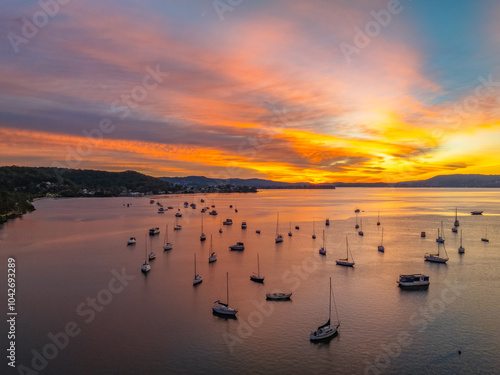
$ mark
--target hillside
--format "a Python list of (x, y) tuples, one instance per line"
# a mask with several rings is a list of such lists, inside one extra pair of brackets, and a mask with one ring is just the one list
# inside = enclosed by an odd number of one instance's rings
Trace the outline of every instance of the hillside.
[(327, 188), (334, 189), (336, 188), (331, 184), (314, 184), (303, 182), (293, 183), (281, 182), (270, 180), (254, 178), (250, 179), (241, 179), (237, 178), (225, 179), (208, 178), (203, 176), (189, 176), (185, 177), (159, 177), (164, 181), (166, 181), (172, 184), (178, 184), (184, 186), (188, 186), (202, 188), (209, 186), (215, 186), (228, 184), (236, 186), (245, 186), (263, 189), (311, 189), (316, 188), (323, 189)]

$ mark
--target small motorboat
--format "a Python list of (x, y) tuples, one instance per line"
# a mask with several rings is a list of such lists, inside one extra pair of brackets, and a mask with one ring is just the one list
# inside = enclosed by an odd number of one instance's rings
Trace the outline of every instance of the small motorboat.
[(399, 280), (397, 282), (400, 288), (426, 288), (430, 285), (429, 277), (422, 274), (414, 274), (410, 275), (401, 275), (399, 276)]
[(149, 235), (152, 236), (157, 235), (161, 232), (160, 231), (158, 227), (154, 228), (149, 229)]
[(241, 229), (246, 229), (247, 228), (247, 224), (244, 220), (241, 225)]
[(135, 237), (130, 237), (128, 241), (127, 240), (127, 245), (133, 245), (137, 243), (135, 242), (137, 242)]
[(245, 246), (244, 248), (244, 243), (242, 242), (238, 242), (234, 245), (229, 246), (229, 247), (231, 250), (240, 251), (244, 250)]
[(221, 224), (226, 225), (232, 225), (233, 223), (232, 219), (227, 219)]
[(178, 211), (175, 215), (175, 217), (182, 217), (182, 214), (179, 212)]
[(217, 211), (215, 210), (213, 210), (209, 212), (209, 215), (213, 215), (214, 216), (218, 215)]
[(273, 293), (267, 293), (266, 295), (266, 299), (269, 300), (279, 301), (280, 300), (290, 300), (292, 293), (293, 292), (287, 293), (280, 292), (277, 292)]
[(483, 211), (473, 211), (472, 210), (471, 215), (482, 215)]

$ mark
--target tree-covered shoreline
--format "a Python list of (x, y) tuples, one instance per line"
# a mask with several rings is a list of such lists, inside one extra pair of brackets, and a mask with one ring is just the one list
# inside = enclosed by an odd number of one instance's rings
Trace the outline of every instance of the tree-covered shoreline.
[(18, 216), (35, 209), (31, 202), (36, 198), (47, 197), (107, 197), (130, 196), (182, 193), (215, 192), (227, 193), (234, 192), (257, 192), (255, 188), (227, 185), (221, 186), (216, 189), (211, 188), (207, 190), (194, 188), (171, 183), (133, 171), (115, 172), (45, 167), (33, 167), (5, 166), (0, 168), (0, 224), (11, 218)]

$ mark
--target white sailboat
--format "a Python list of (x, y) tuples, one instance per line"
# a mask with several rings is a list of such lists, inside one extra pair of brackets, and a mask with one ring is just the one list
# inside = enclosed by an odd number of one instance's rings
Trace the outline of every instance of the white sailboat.
[(350, 267), (354, 266), (355, 263), (352, 256), (352, 252), (351, 254), (351, 258), (349, 261), (349, 255), (350, 251), (349, 249), (347, 235), (346, 238), (346, 248), (347, 246), (346, 254), (346, 258), (341, 258), (335, 261), (337, 265), (346, 266), (350, 266)]
[(438, 236), (436, 240), (436, 242), (440, 243), (444, 243), (445, 242), (444, 235), (443, 227), (443, 223), (441, 220), (441, 233), (438, 227)]
[(203, 280), (203, 279), (200, 275), (196, 273), (196, 253), (194, 253), (194, 274), (193, 285), (196, 285), (202, 282)]
[(255, 273), (250, 276), (250, 280), (255, 281), (253, 282), (263, 283), (264, 281), (264, 276), (260, 276), (260, 269), (259, 254), (257, 254), (258, 264), (258, 271), (256, 275)]
[(150, 240), (150, 245), (151, 251), (149, 255), (148, 256), (149, 260), (154, 260), (156, 258), (156, 254), (152, 251), (152, 244)]
[(440, 254), (440, 243), (438, 243), (438, 250), (437, 254), (426, 253), (424, 257), (426, 261), (438, 263), (446, 263), (449, 259), (444, 245), (443, 243), (443, 247), (446, 257), (442, 257)]
[(145, 236), (145, 260), (141, 267), (141, 271), (145, 273), (149, 272), (151, 268), (148, 262), (147, 251), (147, 236)]
[(485, 242), (489, 242), (489, 239), (487, 237), (487, 228), (485, 228), (485, 237), (481, 238), (481, 241)]
[(174, 227), (174, 230), (181, 230), (182, 228), (183, 227), (179, 224), (178, 223), (178, 219), (176, 216), (176, 223)]
[(462, 231), (461, 229), (460, 240), (460, 247), (458, 249), (458, 253), (463, 254), (465, 251), (464, 247), (462, 245)]
[(323, 229), (323, 245), (319, 250), (319, 254), (324, 255), (326, 255), (326, 251), (325, 236), (325, 232)]
[(382, 227), (381, 240), (380, 245), (378, 247), (378, 251), (383, 252), (385, 251), (385, 249), (383, 245), (383, 229)]
[(458, 214), (457, 207), (456, 209), (456, 213), (455, 217), (454, 226), (457, 227), (459, 226)]
[(315, 223), (313, 220), (313, 231), (312, 238), (315, 239), (316, 239), (315, 228)]
[(276, 234), (275, 243), (279, 243), (283, 241), (283, 237), (279, 232), (279, 211), (277, 214), (277, 221)]
[(213, 252), (212, 238), (212, 234), (211, 236), (210, 247), (210, 252), (209, 250), (210, 255), (208, 260), (210, 264), (214, 262), (217, 261), (217, 256), (215, 252)]
[(227, 275), (226, 282), (227, 288), (226, 303), (224, 303), (219, 300), (215, 301), (213, 307), (212, 306), (213, 313), (219, 315), (227, 317), (234, 317), (238, 311), (236, 309), (229, 307), (229, 300), (228, 279), (228, 272)]
[(165, 250), (163, 251), (171, 250), (173, 247), (172, 242), (171, 244), (168, 240), (168, 225), (166, 225), (165, 235), (163, 249)]
[(200, 241), (204, 241), (206, 240), (206, 236), (203, 232), (203, 213), (201, 216), (201, 230)]
[(324, 324), (318, 327), (316, 331), (310, 333), (310, 341), (317, 341), (327, 339), (335, 335), (338, 331), (339, 325), (340, 327), (340, 322), (338, 318), (338, 313), (336, 307), (335, 300), (334, 303), (337, 320), (338, 324), (331, 324), (331, 313), (332, 293), (333, 295), (331, 284), (331, 276), (330, 280), (329, 311), (329, 317), (328, 321)]

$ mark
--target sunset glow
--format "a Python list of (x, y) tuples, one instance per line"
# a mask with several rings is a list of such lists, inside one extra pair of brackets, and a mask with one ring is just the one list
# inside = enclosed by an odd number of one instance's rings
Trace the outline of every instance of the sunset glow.
[[(500, 5), (495, 2), (403, 1), (391, 14), (389, 1), (243, 1), (221, 15), (210, 1), (146, 1), (69, 2), (58, 6), (58, 11), (29, 38), (23, 33), (41, 8), (37, 2), (9, 0), (0, 5), (2, 42), (0, 46), (0, 155), (1, 165), (52, 166), (117, 171), (130, 169), (156, 176), (200, 175), (223, 178), (266, 178), (280, 181), (331, 182), (392, 182), (425, 179), (441, 174), (500, 174), (500, 87), (498, 21)], [(372, 27), (378, 18), (386, 21), (371, 38), (364, 33), (366, 45), (356, 44), (357, 31)], [(348, 55), (341, 45), (354, 47)]]

